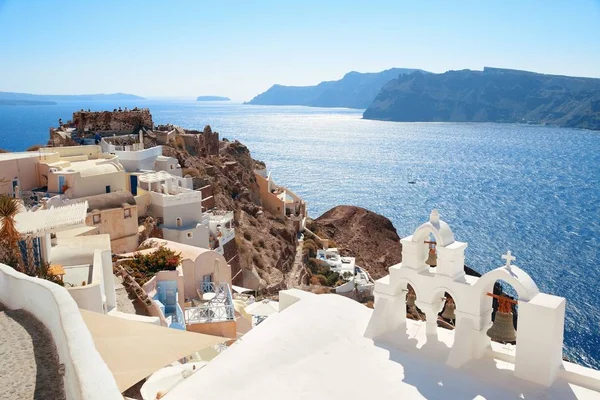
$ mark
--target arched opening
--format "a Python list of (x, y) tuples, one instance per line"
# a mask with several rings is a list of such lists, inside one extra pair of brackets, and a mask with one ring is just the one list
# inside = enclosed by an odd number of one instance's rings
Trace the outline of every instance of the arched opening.
[(177, 217), (176, 220), (176, 227), (181, 227), (182, 225), (182, 219), (179, 217)]
[[(443, 240), (432, 227), (428, 225), (425, 225), (418, 228), (415, 232), (412, 238), (413, 242), (418, 244), (417, 248), (418, 268), (435, 268), (437, 265), (437, 246), (444, 246)], [(435, 273), (435, 269), (431, 271)]]
[(419, 321), (425, 321), (426, 319), (425, 315), (416, 305), (417, 295), (413, 287), (409, 284), (407, 284), (406, 303), (406, 316), (407, 318)]
[(445, 292), (443, 298), (444, 303), (442, 309), (438, 314), (438, 318), (437, 323), (439, 327), (451, 330), (455, 329), (456, 323), (456, 314), (455, 316), (456, 304), (455, 299), (447, 292)]
[(492, 341), (504, 344), (510, 344), (515, 345), (517, 340), (518, 312), (518, 295), (514, 287), (503, 279), (499, 279), (494, 282), (492, 290), (485, 293), (488, 302), (491, 302), (492, 308), (491, 318), (492, 322), (492, 326), (487, 330), (487, 334)]

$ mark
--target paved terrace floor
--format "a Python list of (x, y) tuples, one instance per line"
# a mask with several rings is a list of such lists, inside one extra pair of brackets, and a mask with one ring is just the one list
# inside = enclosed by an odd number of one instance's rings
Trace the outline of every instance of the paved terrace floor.
[(47, 328), (31, 314), (22, 310), (8, 310), (0, 303), (0, 399), (25, 399), (56, 400), (65, 399), (63, 378), (59, 373), (59, 360), (55, 344)]

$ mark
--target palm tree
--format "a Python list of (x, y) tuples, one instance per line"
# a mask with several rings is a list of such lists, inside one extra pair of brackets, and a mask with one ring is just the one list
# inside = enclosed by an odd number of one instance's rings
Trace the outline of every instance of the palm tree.
[(15, 215), (19, 213), (19, 204), (17, 200), (6, 195), (0, 195), (0, 237), (8, 253), (7, 255), (16, 260), (16, 269), (21, 272), (24, 272), (24, 266), (23, 257), (19, 248), (19, 241), (21, 240), (21, 236), (16, 227)]

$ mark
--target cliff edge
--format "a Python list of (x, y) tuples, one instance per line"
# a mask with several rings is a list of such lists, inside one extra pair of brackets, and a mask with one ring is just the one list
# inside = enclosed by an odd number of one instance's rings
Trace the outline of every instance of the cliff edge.
[(311, 222), (312, 230), (323, 238), (331, 239), (343, 255), (355, 257), (357, 265), (367, 270), (373, 279), (378, 279), (388, 274), (389, 267), (400, 262), (402, 248), (399, 237), (391, 221), (383, 216), (363, 208), (354, 206), (341, 205), (333, 208)]

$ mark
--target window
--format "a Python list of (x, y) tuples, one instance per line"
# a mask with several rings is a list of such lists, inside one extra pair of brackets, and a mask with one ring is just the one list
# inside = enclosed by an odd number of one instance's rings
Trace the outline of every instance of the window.
[(193, 233), (192, 232), (188, 232), (187, 235), (188, 238), (192, 238), (193, 237)]
[(124, 208), (124, 217), (125, 219), (130, 218), (131, 218), (131, 210), (130, 208), (126, 208), (125, 210)]
[(211, 274), (206, 274), (208, 275), (203, 275), (202, 280), (203, 292), (213, 292), (214, 290), (211, 284), (213, 281), (213, 275)]
[(176, 217), (176, 225), (177, 227), (181, 227), (182, 225), (182, 219), (178, 217), (177, 219)]
[(174, 169), (174, 165), (172, 163), (170, 166), (171, 171), (172, 170)]
[(101, 223), (101, 216), (100, 214), (96, 214), (94, 215), (93, 216), (93, 224), (97, 224)]

